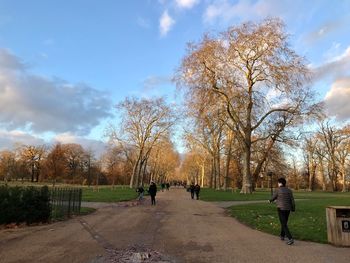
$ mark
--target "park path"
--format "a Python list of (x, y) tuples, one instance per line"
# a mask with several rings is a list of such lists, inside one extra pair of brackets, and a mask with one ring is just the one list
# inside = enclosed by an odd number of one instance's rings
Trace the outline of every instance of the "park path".
[(211, 262), (317, 262), (349, 262), (350, 254), (350, 248), (338, 248), (328, 245), (298, 241), (292, 246), (287, 246), (276, 237), (248, 228), (227, 215), (224, 209), (213, 203), (191, 200), (188, 193), (182, 189), (171, 189), (170, 191), (160, 192), (157, 196), (157, 206), (151, 206), (148, 199), (141, 205), (136, 206), (134, 202), (104, 206), (92, 214), (53, 224), (19, 229), (5, 230), (0, 230), (0, 262), (83, 262), (92, 263), (115, 262), (140, 262), (135, 256), (133, 260), (122, 260), (121, 251), (132, 251), (137, 252), (148, 251), (158, 260), (141, 262), (175, 262), (179, 263), (192, 262), (200, 263)]

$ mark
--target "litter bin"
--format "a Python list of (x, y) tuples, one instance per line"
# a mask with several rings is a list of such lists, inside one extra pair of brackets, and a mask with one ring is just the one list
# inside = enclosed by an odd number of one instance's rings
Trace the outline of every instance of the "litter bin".
[(327, 226), (327, 230), (328, 242), (337, 246), (350, 246), (350, 206), (331, 206), (326, 208)]

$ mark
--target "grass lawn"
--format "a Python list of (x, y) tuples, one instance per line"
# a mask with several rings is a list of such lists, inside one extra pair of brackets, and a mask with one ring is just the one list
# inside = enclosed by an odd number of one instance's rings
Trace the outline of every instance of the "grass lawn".
[[(350, 206), (350, 193), (344, 194), (339, 193), (337, 197), (332, 196), (335, 194), (330, 195), (330, 197), (321, 199), (316, 193), (316, 198), (309, 200), (300, 200), (296, 202), (296, 212), (292, 212), (290, 217), (289, 224), (290, 230), (294, 238), (300, 240), (305, 240), (323, 243), (327, 243), (326, 207), (334, 205), (343, 205)], [(231, 215), (243, 223), (252, 227), (252, 228), (276, 235), (279, 235), (280, 231), (280, 226), (275, 204), (270, 204), (266, 203), (241, 205), (229, 208)]]
[(241, 194), (240, 195), (239, 190), (235, 191), (227, 190), (228, 191), (217, 190), (206, 188), (202, 188), (200, 192), (200, 196), (201, 200), (208, 201), (240, 201), (261, 200), (268, 200), (270, 197), (270, 192), (266, 191), (257, 191), (252, 194), (246, 194), (248, 195)]
[(98, 191), (92, 187), (88, 188), (83, 188), (82, 197), (82, 201), (93, 202), (114, 202), (131, 200), (136, 198), (137, 196), (135, 189), (130, 189), (130, 188), (125, 186), (125, 187), (118, 186), (113, 189), (110, 187), (100, 187)]
[[(270, 190), (268, 189), (261, 190), (259, 189), (251, 194), (240, 194), (238, 190), (234, 191), (230, 190), (225, 191), (206, 188), (202, 188), (200, 194), (201, 200), (208, 201), (243, 201), (264, 200), (268, 200), (271, 196)], [(324, 192), (318, 191), (314, 192), (304, 191), (293, 191), (295, 199), (318, 199), (344, 197), (350, 198), (350, 193), (328, 192)]]

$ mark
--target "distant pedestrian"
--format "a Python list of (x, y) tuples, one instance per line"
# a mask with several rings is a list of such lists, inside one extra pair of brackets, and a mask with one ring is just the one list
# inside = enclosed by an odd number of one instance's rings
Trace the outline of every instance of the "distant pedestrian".
[(190, 190), (191, 195), (191, 199), (194, 199), (195, 187), (194, 183), (191, 183), (189, 190)]
[(194, 186), (194, 191), (196, 195), (196, 199), (199, 200), (200, 187), (198, 183)]
[(140, 186), (136, 189), (136, 192), (138, 192), (138, 199), (137, 197), (138, 201), (141, 201), (143, 199), (144, 193), (144, 189), (142, 185)]
[(287, 236), (288, 240), (286, 244), (291, 245), (295, 242), (294, 241), (287, 224), (288, 224), (288, 220), (290, 213), (290, 211), (295, 211), (295, 203), (292, 191), (288, 188), (286, 186), (286, 180), (283, 178), (279, 178), (278, 181), (278, 188), (269, 201), (270, 203), (276, 200), (279, 219), (281, 226), (280, 239), (283, 241)]
[(156, 203), (155, 197), (157, 192), (157, 187), (156, 185), (152, 180), (151, 183), (149, 187), (148, 191), (151, 197), (151, 204), (153, 205), (157, 204)]
[(168, 183), (170, 182), (166, 183), (166, 188), (169, 192), (170, 187), (170, 183)]
[(165, 187), (165, 183), (163, 181), (161, 184), (161, 191), (163, 192)]

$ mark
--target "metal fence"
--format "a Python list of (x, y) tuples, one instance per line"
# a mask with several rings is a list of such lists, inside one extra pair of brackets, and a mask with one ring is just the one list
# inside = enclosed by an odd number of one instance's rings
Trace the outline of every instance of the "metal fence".
[(78, 188), (52, 188), (50, 192), (51, 214), (51, 218), (55, 219), (60, 218), (69, 217), (73, 214), (79, 214), (80, 212), (82, 196), (82, 189)]

